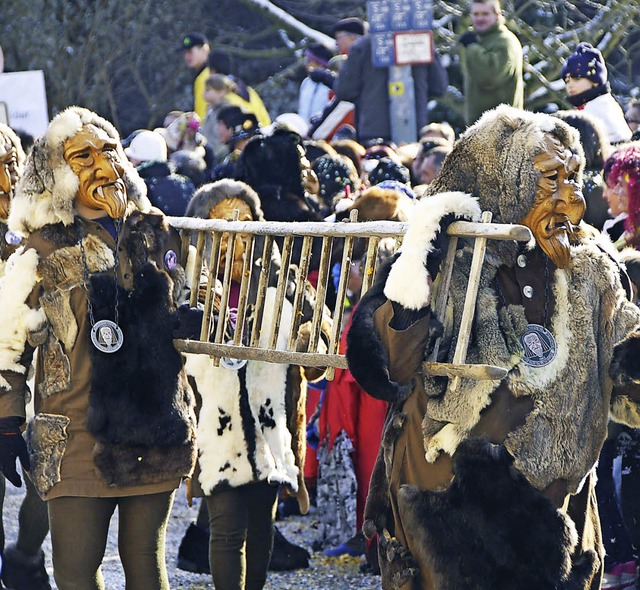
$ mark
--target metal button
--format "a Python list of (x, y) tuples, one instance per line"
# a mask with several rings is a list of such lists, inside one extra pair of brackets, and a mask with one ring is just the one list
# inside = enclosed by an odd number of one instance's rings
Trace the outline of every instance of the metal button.
[(533, 297), (534, 291), (532, 287), (528, 285), (527, 285), (523, 287), (523, 292), (524, 296), (530, 299)]
[(523, 254), (522, 254), (517, 257), (517, 262), (518, 266), (522, 268), (526, 267), (527, 263), (527, 259), (525, 255)]

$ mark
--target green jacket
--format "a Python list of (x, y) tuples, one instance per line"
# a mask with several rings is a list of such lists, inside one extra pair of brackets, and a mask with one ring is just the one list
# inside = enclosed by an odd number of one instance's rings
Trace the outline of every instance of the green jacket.
[(479, 42), (470, 44), (466, 47), (460, 46), (460, 54), (464, 77), (465, 113), (466, 124), (471, 125), (486, 111), (503, 103), (522, 109), (524, 104), (523, 59), (522, 46), (516, 37), (503, 23), (499, 22), (485, 33), (478, 34)]

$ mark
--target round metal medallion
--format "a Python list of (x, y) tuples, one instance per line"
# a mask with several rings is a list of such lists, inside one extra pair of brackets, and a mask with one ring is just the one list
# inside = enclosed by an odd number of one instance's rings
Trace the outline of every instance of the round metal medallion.
[(96, 322), (92, 327), (91, 332), (91, 340), (94, 346), (103, 353), (112, 353), (118, 351), (122, 346), (124, 338), (121, 328), (113, 321), (104, 319)]
[(528, 324), (526, 332), (520, 339), (524, 349), (524, 353), (523, 362), (527, 365), (533, 367), (542, 367), (547, 365), (553, 361), (557, 354), (557, 345), (552, 333), (544, 327), (538, 324)]

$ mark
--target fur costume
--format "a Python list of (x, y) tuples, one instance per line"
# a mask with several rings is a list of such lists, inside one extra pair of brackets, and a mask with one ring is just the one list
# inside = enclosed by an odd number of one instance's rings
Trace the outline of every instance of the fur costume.
[[(181, 241), (160, 212), (149, 207), (143, 183), (122, 153), (129, 202), (123, 222), (115, 222), (116, 258), (108, 230), (99, 223), (77, 216), (73, 206), (79, 181), (63, 158), (63, 143), (87, 123), (97, 126), (119, 143), (117, 132), (109, 123), (86, 109), (71, 107), (56, 117), (30, 154), (11, 207), (9, 225), (17, 231), (30, 233), (25, 244), (9, 261), (0, 292), (1, 309), (11, 314), (0, 328), (0, 386), (4, 385), (6, 400), (19, 394), (24, 377), (17, 379), (31, 360), (34, 347), (39, 347), (36, 387), (36, 416), (26, 428), (34, 483), (40, 494), (47, 499), (65, 495), (95, 496), (166, 491), (192, 471), (196, 460), (194, 398), (183, 369), (180, 355), (173, 346), (173, 333), (176, 323), (175, 297), (184, 287), (185, 275), (176, 258)], [(114, 318), (125, 335), (122, 348), (109, 354), (99, 351), (90, 342), (89, 333), (95, 321)], [(114, 317), (117, 290), (118, 318)], [(117, 267), (118, 285), (113, 276)]]
[[(250, 361), (237, 371), (213, 366), (210, 359), (203, 355), (188, 354), (185, 363), (186, 372), (194, 378), (202, 403), (198, 420), (199, 486), (205, 495), (223, 487), (236, 487), (256, 481), (284, 484), (289, 492), (297, 497), (302, 513), (309, 509), (309, 499), (303, 476), (306, 446), (306, 378), (314, 380), (321, 378), (323, 373), (294, 366), (255, 361)], [(260, 199), (253, 189), (242, 181), (221, 180), (199, 188), (191, 201), (187, 214), (208, 219), (211, 208), (227, 198), (240, 198), (249, 205), (254, 220), (264, 221)], [(259, 345), (266, 348), (272, 319), (275, 314), (275, 293), (281, 265), (279, 250), (275, 247), (271, 251), (269, 279)], [(286, 350), (292, 319), (293, 306), (290, 301), (295, 291), (294, 275), (295, 269), (291, 267), (282, 313), (277, 345), (279, 350)], [(264, 238), (257, 235), (253, 250), (254, 256), (248, 302), (256, 301), (257, 283), (263, 263)], [(298, 344), (302, 345), (315, 307), (315, 290), (307, 283), (300, 327), (298, 333)], [(330, 320), (323, 320), (323, 334), (330, 334)], [(247, 334), (251, 329), (251, 304), (247, 314), (249, 326), (245, 328)], [(199, 325), (192, 336), (200, 335)], [(203, 259), (208, 260), (210, 255), (206, 252)]]
[(400, 489), (399, 502), (409, 531), (419, 537), (428, 554), (417, 557), (431, 561), (436, 574), (437, 588), (444, 590), (560, 590), (580, 590), (593, 575), (597, 557), (593, 550), (586, 552), (577, 568), (572, 566), (571, 557), (577, 543), (577, 535), (572, 520), (556, 509), (515, 470), (511, 468), (512, 459), (504, 448), (478, 439), (469, 439), (462, 443), (454, 458), (453, 472), (455, 476), (448, 491), (421, 491), (414, 486), (406, 486)]
[(296, 133), (284, 128), (276, 128), (272, 134), (267, 136), (255, 136), (247, 143), (237, 163), (236, 176), (254, 189), (260, 197), (261, 205), (266, 219), (276, 221), (322, 221), (319, 212), (319, 204), (316, 198), (306, 193), (302, 180), (301, 167), (301, 153), (306, 154), (301, 137)]
[[(12, 183), (12, 190), (9, 196), (11, 198), (15, 189), (13, 182), (21, 177), (25, 159), (26, 157), (19, 138), (12, 128), (0, 122), (0, 139), (7, 154), (12, 153), (16, 160), (11, 159), (8, 165), (8, 175)], [(4, 230), (0, 239), (0, 249), (4, 241)], [(3, 224), (7, 221), (5, 217), (0, 215), (0, 220)], [(4, 226), (0, 224), (0, 229)]]
[[(199, 483), (207, 494), (221, 486), (235, 487), (255, 481), (286, 484), (296, 493), (298, 472), (291, 447), (291, 435), (288, 429), (285, 399), (287, 365), (252, 361), (238, 371), (214, 366), (206, 355), (187, 355), (186, 371), (195, 378), (202, 401), (198, 431), (200, 463)], [(269, 326), (274, 313), (275, 289), (269, 288), (267, 294), (260, 345), (264, 347), (269, 337)], [(277, 349), (285, 349), (292, 318), (292, 305), (285, 301), (277, 344)]]
[[(429, 308), (431, 296), (427, 274), (436, 278), (442, 248), (436, 244), (444, 232), (446, 214), (472, 218), (474, 197), (482, 210), (493, 211), (493, 222), (518, 223), (534, 203), (540, 171), (534, 169), (534, 157), (543, 147), (544, 136), (548, 132), (574, 153), (582, 154), (576, 131), (548, 116), (524, 112), (504, 106), (487, 113), (460, 138), (416, 212), (388, 277), (368, 292), (355, 312), (347, 355), (354, 377), (375, 367), (378, 380), (368, 391), (395, 404), (395, 412), (402, 412), (418, 390), (426, 392), (422, 430), (426, 462), (414, 468), (429, 473), (431, 463), (441, 465), (443, 457), (453, 457), (453, 481), (440, 491), (397, 488), (396, 513), (412, 544), (414, 557), (431, 577), (429, 588), (589, 588), (600, 561), (591, 549), (576, 550), (571, 520), (539, 493), (560, 480), (568, 494), (580, 493), (596, 461), (605, 436), (608, 416), (640, 425), (633, 395), (622, 396), (609, 373), (615, 346), (640, 326), (640, 312), (626, 297), (619, 264), (590, 236), (579, 229), (573, 236), (571, 263), (548, 277), (555, 304), (549, 325), (557, 344), (557, 357), (542, 369), (523, 364), (520, 339), (528, 323), (523, 305), (503, 304), (496, 286), (498, 268), (516, 268), (516, 259), (529, 253), (515, 242), (488, 241), (466, 363), (498, 365), (510, 371), (503, 382), (462, 379), (456, 391), (447, 391), (447, 379), (405, 372), (397, 350), (387, 351), (374, 327), (374, 314), (389, 298), (395, 316), (408, 315), (417, 326)], [(393, 526), (389, 500), (395, 446), (405, 427), (390, 418), (380, 454), (386, 468), (377, 468), (371, 483), (365, 525), (368, 534)], [(522, 423), (507, 432), (497, 451), (474, 441), (474, 430), (500, 386), (506, 386), (514, 400), (531, 400), (531, 409)], [(447, 343), (457, 341), (471, 262), (471, 248), (458, 250), (452, 278), (441, 354), (446, 362), (452, 362), (454, 351)], [(411, 571), (404, 556), (404, 570), (391, 560), (382, 560), (384, 588), (396, 588), (390, 571)], [(494, 503), (502, 511), (513, 504), (518, 527), (492, 513)], [(506, 574), (499, 560), (521, 550), (523, 557), (513, 557), (519, 571)], [(539, 542), (548, 545), (543, 555), (536, 553), (523, 537), (540, 534)], [(430, 355), (433, 338), (442, 327), (424, 323), (433, 334), (425, 336), (424, 359)], [(618, 359), (631, 344), (627, 341), (615, 348)], [(449, 530), (459, 542), (449, 543), (440, 533)], [(518, 576), (533, 570), (528, 581), (517, 582)], [(452, 197), (450, 191), (466, 191), (472, 195)], [(413, 389), (410, 398), (405, 398), (407, 385)]]

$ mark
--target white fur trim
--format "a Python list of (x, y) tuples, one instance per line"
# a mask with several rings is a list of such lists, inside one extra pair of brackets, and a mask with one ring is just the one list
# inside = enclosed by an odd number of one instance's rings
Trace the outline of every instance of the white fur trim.
[(395, 261), (385, 284), (384, 293), (388, 299), (399, 303), (407, 309), (419, 310), (430, 304), (429, 275), (425, 266), (428, 254), (433, 250), (433, 242), (440, 228), (442, 217), (452, 213), (459, 217), (475, 220), (479, 220), (481, 212), (476, 198), (461, 192), (446, 192), (422, 199), (413, 210), (411, 222), (402, 244), (399, 258)]
[[(248, 362), (246, 374), (246, 383), (254, 419), (258, 425), (257, 410), (268, 406), (272, 412), (276, 427), (264, 430), (256, 429), (256, 463), (259, 472), (267, 475), (267, 480), (271, 483), (287, 483), (295, 493), (298, 488), (297, 481), (298, 471), (291, 445), (292, 436), (287, 427), (287, 420), (285, 402), (288, 364), (257, 362)], [(293, 316), (293, 306), (285, 299), (282, 309), (281, 322), (276, 345), (277, 350), (286, 350), (289, 332)], [(265, 349), (268, 345), (269, 325), (276, 315), (264, 313), (259, 346)], [(266, 291), (265, 310), (275, 310), (276, 289), (271, 288)]]
[[(25, 251), (21, 248), (9, 257), (5, 267), (5, 273), (0, 279), (0, 370), (24, 374), (27, 368), (19, 363), (24, 350), (27, 339), (29, 333), (42, 327), (46, 320), (43, 312), (38, 309), (31, 309), (27, 304), (27, 299), (37, 283), (37, 267), (39, 258), (37, 252), (32, 249)], [(0, 376), (0, 389), (9, 390), (10, 386), (8, 382)]]
[(47, 141), (55, 145), (63, 143), (68, 139), (76, 134), (82, 127), (85, 123), (82, 118), (79, 112), (72, 109), (67, 109), (54, 118), (47, 129), (46, 134)]
[(458, 425), (450, 423), (445, 426), (426, 442), (425, 449), (425, 457), (428, 462), (433, 463), (438, 457), (441, 451), (443, 451), (452, 456), (461, 442), (466, 438), (468, 434), (467, 429)]
[[(202, 406), (199, 416), (197, 434), (200, 468), (199, 481), (206, 494), (223, 480), (228, 480), (229, 484), (234, 487), (252, 481), (252, 469), (249, 461), (247, 444), (243, 432), (240, 411), (239, 381), (237, 372), (220, 367), (215, 367), (208, 356), (197, 354), (186, 354), (185, 370), (195, 378), (199, 392), (202, 398)], [(229, 419), (231, 427), (221, 433), (219, 429), (222, 419)]]

